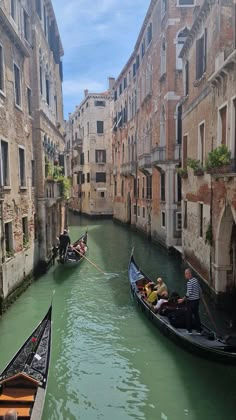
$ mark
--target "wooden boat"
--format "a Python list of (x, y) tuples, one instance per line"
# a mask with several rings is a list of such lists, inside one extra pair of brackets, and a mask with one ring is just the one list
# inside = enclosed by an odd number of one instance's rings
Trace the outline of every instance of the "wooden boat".
[(67, 266), (72, 265), (77, 265), (81, 263), (84, 258), (85, 257), (79, 254), (81, 254), (80, 250), (79, 252), (76, 251), (76, 247), (78, 246), (80, 242), (83, 242), (85, 246), (85, 250), (84, 255), (86, 255), (88, 248), (87, 244), (88, 238), (88, 232), (86, 231), (87, 232), (78, 239), (78, 240), (73, 243), (71, 247), (69, 246), (68, 246), (64, 256), (63, 258), (58, 260), (59, 263), (66, 264)]
[(42, 415), (46, 391), (49, 367), (51, 344), (51, 327), (52, 305), (51, 305), (46, 315), (37, 327), (31, 334), (7, 366), (0, 375), (0, 419), (3, 419), (4, 414), (9, 410), (14, 409), (18, 415), (18, 419), (25, 420), (25, 419), (36, 420), (40, 420)]
[(154, 312), (152, 305), (149, 305), (145, 299), (141, 290), (140, 285), (151, 281), (149, 277), (139, 268), (134, 259), (133, 255), (131, 255), (131, 256), (128, 268), (129, 281), (130, 279), (131, 292), (135, 300), (138, 305), (155, 326), (159, 328), (161, 332), (180, 345), (189, 351), (210, 360), (214, 360), (225, 363), (234, 364), (236, 363), (236, 340), (232, 339), (230, 344), (230, 339), (224, 339), (220, 337), (212, 330), (202, 324), (202, 334), (200, 335), (194, 332), (191, 336), (187, 333), (186, 328), (177, 328), (172, 325), (167, 316), (164, 316)]

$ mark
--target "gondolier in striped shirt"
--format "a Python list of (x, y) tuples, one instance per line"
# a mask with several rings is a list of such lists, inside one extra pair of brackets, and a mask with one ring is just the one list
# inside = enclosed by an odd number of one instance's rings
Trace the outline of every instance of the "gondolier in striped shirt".
[(191, 269), (187, 268), (185, 271), (185, 277), (187, 281), (187, 288), (186, 295), (182, 298), (177, 301), (180, 303), (186, 301), (186, 309), (187, 307), (186, 316), (186, 325), (188, 334), (192, 334), (193, 322), (194, 318), (194, 324), (196, 328), (197, 333), (200, 334), (202, 330), (201, 325), (199, 314), (199, 305), (201, 294), (201, 288), (197, 279), (193, 277)]

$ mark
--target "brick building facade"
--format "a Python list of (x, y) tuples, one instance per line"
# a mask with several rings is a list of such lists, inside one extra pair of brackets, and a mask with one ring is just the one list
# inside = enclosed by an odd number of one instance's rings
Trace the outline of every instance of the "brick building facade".
[[(55, 146), (55, 150), (63, 150), (64, 145), (62, 133), (57, 124), (58, 120), (63, 125), (61, 86), (61, 79), (59, 75), (60, 62), (59, 57), (63, 49), (58, 49), (57, 61), (52, 53), (58, 34), (51, 2), (5, 0), (0, 3), (0, 154), (0, 183), (1, 187), (0, 208), (0, 231), (1, 239), (0, 256), (1, 260), (0, 291), (0, 301), (5, 299), (32, 271), (40, 259), (45, 260), (50, 256), (44, 251), (55, 239), (55, 232), (50, 225), (48, 229), (48, 236), (44, 235), (44, 225), (50, 210), (46, 206), (50, 200), (45, 200), (47, 189), (44, 176), (45, 136), (51, 139), (50, 146)], [(51, 91), (50, 104), (40, 92), (40, 68), (39, 61), (40, 51), (43, 56), (50, 75)], [(47, 34), (50, 34), (50, 44), (43, 29), (43, 23), (42, 16), (46, 16)], [(59, 114), (56, 120), (55, 103), (55, 95), (58, 95), (57, 109)], [(42, 201), (46, 210), (42, 218), (38, 215), (42, 213)]]
[(85, 90), (85, 98), (70, 117), (66, 125), (66, 142), (67, 166), (71, 172), (73, 183), (73, 198), (70, 204), (70, 208), (75, 211), (85, 214), (91, 217), (104, 216), (112, 216), (113, 212), (113, 194), (112, 161), (112, 128), (113, 106), (113, 79), (109, 78), (109, 92), (101, 93), (91, 93)]
[(168, 1), (164, 0), (152, 0), (150, 5), (134, 49), (133, 53), (117, 79), (115, 87), (115, 110), (113, 142), (114, 177), (114, 218), (133, 225), (164, 245), (168, 248), (178, 245), (181, 241), (181, 181), (175, 170), (181, 159), (181, 126), (182, 110), (180, 101), (182, 96), (182, 61), (179, 57), (180, 51), (191, 27), (195, 2), (191, 0)]
[[(206, 281), (219, 298), (224, 293), (233, 291), (236, 285), (236, 39), (235, 18), (236, 8), (234, 1), (225, 1), (205, 0), (197, 14), (181, 54), (183, 58), (185, 70), (185, 95), (183, 99), (183, 165), (188, 169), (188, 178), (183, 181), (183, 250), (185, 258)], [(223, 144), (231, 153), (231, 160), (227, 166), (223, 168), (205, 169), (210, 152)], [(187, 166), (187, 157), (199, 162), (201, 168), (206, 171), (195, 171)]]

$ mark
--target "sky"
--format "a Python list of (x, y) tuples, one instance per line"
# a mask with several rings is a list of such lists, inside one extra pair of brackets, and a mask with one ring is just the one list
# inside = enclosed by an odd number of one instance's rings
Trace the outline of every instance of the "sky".
[(63, 64), (64, 76), (63, 86), (64, 106), (64, 118), (67, 119), (70, 112), (74, 112), (76, 106), (79, 105), (84, 97), (84, 90), (87, 89), (91, 92), (102, 92), (108, 90), (108, 77), (117, 77), (128, 60), (133, 51), (141, 27), (151, 0), (66, 0), (65, 3), (61, 0), (52, 0), (53, 5), (64, 50)]

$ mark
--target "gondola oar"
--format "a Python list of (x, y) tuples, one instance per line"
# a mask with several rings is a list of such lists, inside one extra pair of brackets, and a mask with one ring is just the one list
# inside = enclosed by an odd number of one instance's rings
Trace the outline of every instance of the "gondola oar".
[(75, 248), (72, 249), (80, 255), (80, 256), (84, 258), (91, 264), (99, 271), (103, 274), (105, 275), (105, 272), (104, 272), (94, 263), (83, 254), (80, 252)]
[(201, 298), (208, 314), (214, 328), (217, 334), (218, 336), (219, 334), (218, 329), (214, 320), (207, 304), (204, 297), (203, 296), (202, 294)]

